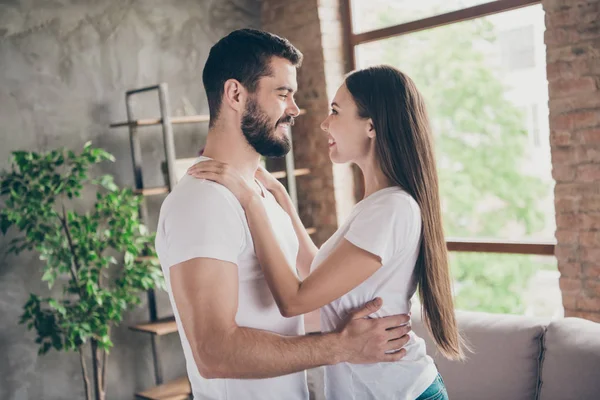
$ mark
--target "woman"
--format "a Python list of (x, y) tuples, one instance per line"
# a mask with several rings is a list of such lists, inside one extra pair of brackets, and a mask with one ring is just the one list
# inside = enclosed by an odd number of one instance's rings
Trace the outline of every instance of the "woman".
[[(237, 196), (245, 210), (257, 254), (266, 279), (282, 314), (288, 316), (303, 314), (320, 308), (323, 331), (333, 331), (343, 321), (345, 313), (376, 297), (383, 299), (383, 306), (376, 317), (410, 312), (410, 300), (417, 288), (422, 302), (423, 318), (440, 352), (450, 359), (463, 359), (462, 341), (457, 329), (454, 312), (445, 240), (443, 233), (437, 177), (430, 129), (423, 100), (411, 79), (393, 67), (378, 66), (352, 72), (338, 90), (332, 104), (331, 113), (320, 127), (328, 134), (330, 159), (336, 163), (353, 162), (359, 166), (364, 176), (365, 196), (353, 209), (348, 219), (318, 251), (304, 229), (282, 185), (261, 168), (256, 177), (274, 196), (291, 217), (300, 240), (299, 271), (303, 264), (311, 264), (309, 276), (301, 282), (286, 261), (269, 224), (262, 202), (257, 200), (254, 190), (240, 177), (228, 169), (216, 168), (208, 162), (197, 163), (188, 173), (200, 178), (214, 180), (226, 186)], [(367, 365), (339, 364), (325, 367), (326, 396), (329, 400), (372, 399), (442, 400), (448, 398), (443, 382), (431, 358), (426, 354), (424, 341), (412, 332), (404, 358), (398, 362)]]

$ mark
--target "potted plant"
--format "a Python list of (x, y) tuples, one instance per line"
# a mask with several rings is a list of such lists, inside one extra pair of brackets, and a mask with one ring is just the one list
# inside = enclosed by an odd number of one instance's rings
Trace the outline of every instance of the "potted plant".
[[(155, 287), (164, 287), (160, 265), (151, 256), (155, 255), (153, 248), (154, 237), (140, 221), (138, 210), (140, 199), (129, 189), (119, 189), (109, 174), (93, 180), (88, 175), (88, 170), (97, 163), (115, 160), (112, 155), (87, 143), (79, 154), (63, 149), (42, 153), (14, 151), (11, 170), (2, 173), (0, 195), (5, 203), (0, 212), (0, 229), (5, 235), (10, 227), (16, 228), (18, 236), (11, 240), (8, 251), (17, 254), (23, 251), (36, 251), (43, 262), (43, 279), (50, 288), (60, 285), (59, 295), (45, 297), (32, 293), (24, 308), (20, 322), (35, 332), (40, 354), (44, 354), (53, 348), (59, 351), (79, 351), (86, 396), (87, 400), (92, 399), (91, 375), (84, 356), (87, 347), (91, 349), (93, 389), (95, 399), (105, 399), (106, 385), (107, 356), (113, 345), (111, 341), (111, 329), (122, 321), (123, 313), (139, 303), (142, 292)], [(83, 196), (89, 197), (88, 187), (92, 189), (93, 201), (83, 201)], [(83, 207), (92, 202), (92, 207)]]

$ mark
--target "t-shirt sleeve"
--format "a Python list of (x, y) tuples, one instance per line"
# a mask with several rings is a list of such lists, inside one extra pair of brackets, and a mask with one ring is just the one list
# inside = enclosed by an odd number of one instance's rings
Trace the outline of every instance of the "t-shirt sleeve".
[(224, 188), (204, 187), (200, 193), (196, 193), (192, 190), (179, 196), (172, 204), (163, 222), (166, 247), (170, 266), (195, 258), (210, 258), (229, 262), (237, 264), (239, 256), (243, 248), (244, 242), (244, 223), (239, 210), (233, 202), (237, 201), (226, 193)]
[(418, 204), (407, 195), (395, 194), (377, 200), (360, 211), (351, 224), (344, 237), (354, 245), (381, 258), (382, 264), (386, 264), (390, 259), (405, 247), (420, 239), (421, 229), (421, 218)]

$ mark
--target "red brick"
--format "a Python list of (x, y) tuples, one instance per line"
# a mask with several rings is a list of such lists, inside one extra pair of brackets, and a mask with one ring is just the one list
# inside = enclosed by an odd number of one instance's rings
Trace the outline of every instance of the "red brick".
[(596, 81), (593, 77), (586, 76), (584, 77), (574, 77), (570, 79), (563, 79), (550, 82), (549, 87), (549, 95), (553, 98), (567, 97), (579, 94), (583, 94), (596, 91), (598, 89)]
[[(559, 263), (559, 271), (561, 267), (570, 268), (571, 266), (566, 264), (574, 263), (579, 261), (579, 255), (578, 248), (574, 246), (569, 245), (560, 243), (558, 243), (555, 249), (555, 254), (557, 259)], [(569, 276), (574, 276), (572, 275), (566, 275)]]
[(590, 312), (576, 311), (572, 311), (566, 312), (566, 309), (565, 312), (565, 317), (573, 317), (580, 318), (588, 320), (595, 322), (600, 322), (600, 312)]
[[(596, 76), (600, 75), (600, 59), (594, 58), (591, 59), (587, 61), (588, 70), (588, 74), (591, 75), (596, 75)], [(600, 29), (596, 29), (598, 35), (600, 35)]]
[(600, 163), (600, 145), (586, 145), (588, 146), (583, 146), (576, 148), (576, 153), (575, 158), (577, 163)]
[(585, 111), (573, 112), (556, 116), (553, 117), (551, 112), (550, 121), (550, 128), (553, 130), (569, 130), (593, 127), (600, 123), (600, 116), (597, 110)]
[(589, 297), (599, 297), (600, 299), (600, 281), (592, 280), (588, 279), (584, 281), (583, 282), (583, 287), (585, 295)]
[(557, 27), (572, 26), (576, 25), (578, 21), (576, 18), (578, 14), (576, 9), (571, 8), (569, 9), (552, 11), (545, 14), (545, 20), (546, 26), (548, 30), (556, 30)]
[[(589, 213), (583, 213), (578, 216), (580, 221), (579, 225), (580, 229), (587, 230), (600, 230), (600, 213), (587, 212)], [(599, 254), (599, 261), (600, 259), (600, 252)]]
[(576, 136), (580, 144), (600, 144), (600, 129), (588, 129), (577, 132)]
[(580, 165), (577, 169), (577, 180), (581, 182), (600, 182), (600, 164), (588, 164), (586, 165)]
[(589, 278), (597, 280), (600, 279), (600, 262), (598, 263), (584, 263), (582, 267), (582, 274), (585, 278)]
[(579, 232), (579, 242), (581, 246), (586, 247), (600, 247), (600, 231), (592, 231), (584, 232), (586, 231), (582, 232)]
[[(568, 98), (549, 98), (549, 107), (551, 115), (557, 115), (577, 110), (592, 110), (600, 108), (600, 97), (596, 92)], [(553, 129), (558, 129), (553, 127)]]
[(556, 214), (556, 224), (557, 230), (569, 230), (578, 229), (580, 221), (578, 214)]
[(596, 264), (600, 263), (600, 247), (596, 248), (591, 248), (585, 247), (581, 249), (581, 259), (584, 263), (595, 264)]
[(563, 196), (582, 196), (582, 199), (584, 199), (588, 196), (596, 196), (600, 195), (600, 185), (595, 185), (587, 183), (582, 183), (576, 182), (570, 183), (560, 182), (555, 185), (555, 198), (560, 198)]
[(544, 41), (547, 46), (559, 46), (571, 44), (575, 42), (579, 41), (579, 34), (575, 28), (558, 28), (556, 29), (547, 29), (544, 34)]
[(546, 65), (546, 75), (549, 82), (564, 80), (577, 79), (586, 75), (590, 75), (591, 70), (595, 66), (594, 61), (586, 58), (577, 58), (570, 61), (556, 61)]
[[(559, 197), (555, 199), (555, 209), (557, 214), (570, 213), (576, 213), (579, 209), (579, 204), (581, 200), (581, 196), (562, 196), (564, 197)], [(562, 226), (564, 229), (568, 229), (568, 227)]]
[(572, 136), (570, 132), (568, 131), (552, 131), (550, 134), (550, 144), (553, 146), (566, 146), (571, 144), (572, 142)]
[(551, 155), (552, 163), (555, 167), (557, 164), (564, 165), (573, 165), (578, 163), (578, 149), (571, 147), (553, 147), (551, 150)]
[(547, 62), (552, 63), (558, 61), (572, 61), (584, 59), (592, 59), (598, 56), (598, 44), (594, 40), (590, 41), (576, 43), (572, 45), (559, 47), (551, 46), (547, 46)]
[(594, 211), (600, 211), (600, 196), (586, 196), (581, 199), (580, 206), (581, 211), (585, 212)]
[(556, 163), (552, 169), (552, 175), (553, 179), (557, 182), (570, 182), (574, 181), (577, 174), (577, 171), (575, 167), (570, 165), (563, 165)]
[(562, 245), (574, 245), (578, 244), (579, 240), (579, 232), (577, 231), (565, 230), (559, 230), (555, 232), (555, 235), (558, 243)]
[(581, 264), (577, 261), (567, 262), (561, 262), (557, 254), (557, 259), (559, 259), (558, 268), (562, 276), (566, 277), (575, 278), (580, 278), (582, 275), (582, 268)]
[(582, 311), (585, 311), (600, 312), (600, 296), (598, 297), (578, 297), (577, 300), (576, 304), (578, 309)]
[(562, 295), (562, 299), (563, 307), (566, 309), (575, 310), (576, 308), (576, 296), (568, 294), (563, 293)]
[(580, 279), (561, 276), (559, 279), (559, 286), (562, 293), (571, 294), (578, 294), (582, 292), (583, 286), (582, 282)]
[(585, 5), (590, 0), (544, 0), (542, 3), (543, 7), (546, 12), (566, 10), (570, 9), (579, 5)]

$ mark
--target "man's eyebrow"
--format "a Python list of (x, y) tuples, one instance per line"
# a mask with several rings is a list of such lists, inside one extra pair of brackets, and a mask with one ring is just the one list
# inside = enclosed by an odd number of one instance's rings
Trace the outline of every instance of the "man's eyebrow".
[(277, 88), (276, 87), (276, 91), (280, 91), (285, 90), (291, 93), (295, 93), (296, 91), (296, 90), (289, 86), (281, 86)]

